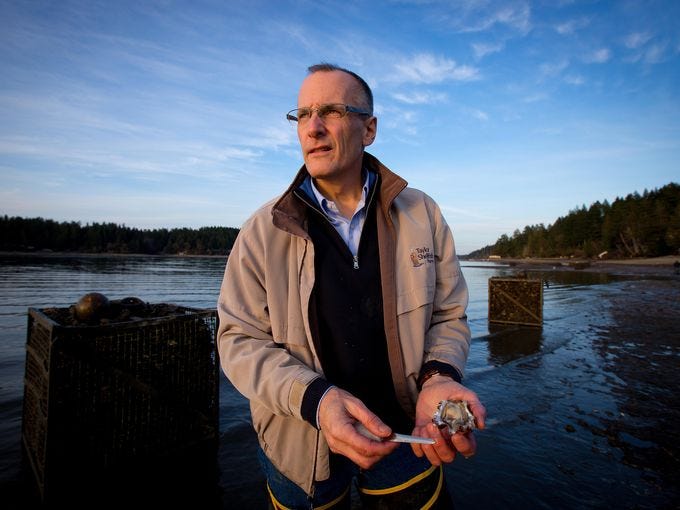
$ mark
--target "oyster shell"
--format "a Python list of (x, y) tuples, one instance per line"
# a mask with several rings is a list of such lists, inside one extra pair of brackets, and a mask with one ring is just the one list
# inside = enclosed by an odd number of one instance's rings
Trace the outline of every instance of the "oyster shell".
[(433, 421), (439, 428), (447, 427), (450, 434), (454, 434), (458, 432), (466, 432), (475, 428), (474, 416), (469, 409), (467, 402), (461, 401), (442, 400), (438, 405), (433, 417)]

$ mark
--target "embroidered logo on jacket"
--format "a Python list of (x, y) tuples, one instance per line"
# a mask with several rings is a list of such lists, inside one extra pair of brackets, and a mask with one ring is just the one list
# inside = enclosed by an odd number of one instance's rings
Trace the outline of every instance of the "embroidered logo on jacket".
[(430, 248), (425, 246), (421, 248), (413, 248), (410, 253), (410, 258), (414, 267), (419, 267), (426, 263), (434, 263), (434, 255)]

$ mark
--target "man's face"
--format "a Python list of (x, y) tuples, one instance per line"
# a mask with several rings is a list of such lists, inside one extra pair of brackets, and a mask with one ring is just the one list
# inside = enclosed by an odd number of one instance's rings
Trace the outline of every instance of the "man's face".
[[(350, 113), (339, 119), (320, 119), (315, 111), (308, 121), (302, 125), (298, 124), (298, 135), (306, 167), (310, 175), (316, 179), (337, 180), (360, 174), (364, 147), (370, 145), (375, 139), (377, 118)], [(323, 104), (340, 103), (365, 108), (365, 102), (360, 86), (351, 75), (340, 71), (314, 72), (304, 80), (300, 89), (298, 100), (298, 107), (317, 107)]]

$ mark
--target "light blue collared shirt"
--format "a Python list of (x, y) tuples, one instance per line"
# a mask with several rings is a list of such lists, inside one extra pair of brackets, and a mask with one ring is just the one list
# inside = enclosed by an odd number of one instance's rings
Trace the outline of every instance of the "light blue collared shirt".
[(367, 170), (362, 190), (362, 196), (351, 218), (348, 219), (342, 215), (334, 202), (329, 200), (322, 195), (315, 185), (312, 178), (308, 178), (302, 187), (309, 195), (310, 188), (321, 209), (344, 241), (352, 254), (356, 259), (362, 230), (366, 217), (367, 210), (366, 203), (368, 197), (368, 193), (376, 178), (376, 174)]

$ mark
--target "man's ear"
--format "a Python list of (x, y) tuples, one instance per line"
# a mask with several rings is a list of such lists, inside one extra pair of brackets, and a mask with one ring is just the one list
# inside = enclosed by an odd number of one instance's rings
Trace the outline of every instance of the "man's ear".
[(363, 139), (363, 143), (364, 147), (371, 145), (374, 141), (377, 134), (377, 117), (372, 116), (366, 120), (365, 127), (365, 131)]

